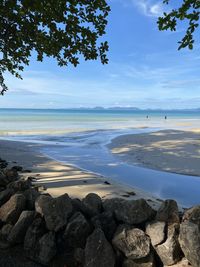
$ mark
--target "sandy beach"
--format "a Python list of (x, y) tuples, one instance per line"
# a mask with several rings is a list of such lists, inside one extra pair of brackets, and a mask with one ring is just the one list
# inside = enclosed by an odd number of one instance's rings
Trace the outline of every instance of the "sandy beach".
[(108, 145), (114, 155), (118, 156), (123, 161), (152, 169), (160, 170), (170, 172), (189, 175), (200, 176), (200, 132), (199, 128), (194, 130), (187, 131), (171, 130), (164, 130), (156, 132), (151, 133), (137, 134), (133, 134), (120, 136), (112, 140), (111, 144)]
[(148, 193), (141, 190), (124, 185), (109, 179), (109, 177), (104, 177), (90, 172), (84, 171), (71, 165), (61, 163), (51, 159), (39, 152), (42, 145), (37, 144), (14, 141), (0, 140), (0, 157), (8, 161), (10, 166), (18, 165), (22, 166), (24, 170), (30, 170), (32, 173), (26, 172), (22, 173), (23, 177), (31, 176), (36, 178), (35, 185), (38, 185), (45, 193), (49, 193), (54, 197), (67, 193), (73, 198), (79, 198), (81, 199), (89, 193), (93, 192), (96, 193), (104, 199), (108, 198), (119, 197), (126, 199), (136, 199), (143, 198), (147, 200), (151, 206), (157, 208), (161, 201), (155, 198)]

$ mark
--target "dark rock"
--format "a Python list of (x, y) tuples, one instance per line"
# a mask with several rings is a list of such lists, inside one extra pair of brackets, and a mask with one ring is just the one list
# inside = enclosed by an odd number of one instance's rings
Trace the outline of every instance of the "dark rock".
[(49, 265), (48, 264), (53, 258), (56, 254), (57, 250), (56, 251), (56, 246), (55, 233), (53, 232), (48, 232), (44, 236), (43, 235), (39, 241), (39, 253), (38, 258), (39, 262), (40, 262), (45, 265)]
[(170, 224), (176, 223), (180, 223), (179, 215), (178, 206), (175, 200), (165, 200), (161, 205), (158, 211), (157, 210), (156, 220), (159, 221), (163, 221), (168, 223), (168, 224), (172, 223)]
[(30, 258), (34, 260), (38, 257), (39, 251), (39, 241), (42, 236), (46, 233), (45, 223), (43, 219), (41, 218), (36, 218), (30, 226), (27, 231), (24, 240), (24, 250), (26, 251), (26, 255)]
[(86, 240), (89, 235), (91, 232), (91, 228), (89, 224), (81, 212), (76, 212), (70, 219), (65, 230), (64, 235), (65, 242), (67, 247), (77, 248), (75, 247), (84, 248), (85, 246)]
[(193, 267), (199, 267), (200, 265), (200, 205), (195, 207), (194, 207), (186, 211), (183, 217), (183, 221), (180, 226), (180, 231), (179, 242), (185, 256), (186, 257)]
[(179, 224), (170, 224), (168, 227), (167, 240), (163, 243), (162, 244), (157, 246), (156, 249), (156, 251), (164, 265), (168, 266), (176, 263), (181, 260), (181, 259), (183, 256), (178, 240), (179, 230)]
[(147, 257), (150, 253), (150, 238), (141, 230), (137, 228), (131, 228), (130, 226), (120, 225), (117, 230), (112, 241), (112, 243), (116, 249), (120, 250), (126, 257), (130, 259), (135, 260)]
[(12, 190), (19, 191), (23, 191), (29, 189), (31, 186), (31, 182), (28, 180), (17, 180), (19, 181), (15, 181), (8, 184), (7, 188), (14, 189)]
[(12, 229), (8, 237), (8, 241), (13, 244), (18, 243), (22, 243), (24, 240), (25, 235), (28, 228), (33, 221), (33, 220), (35, 216), (35, 212), (33, 211), (23, 211), (20, 216), (18, 220)]
[(35, 208), (35, 202), (38, 197), (39, 197), (40, 193), (34, 188), (30, 188), (24, 191), (24, 195), (26, 199), (26, 205), (28, 210), (34, 210)]
[(155, 261), (153, 253), (149, 253), (151, 254), (147, 257), (142, 259), (136, 260), (134, 260), (126, 259), (123, 263), (122, 267), (156, 267)]
[(84, 267), (114, 267), (115, 265), (115, 256), (112, 247), (106, 239), (102, 230), (98, 228), (96, 229), (95, 229), (93, 233), (88, 237), (85, 250), (85, 263)]
[(6, 169), (4, 172), (5, 176), (9, 179), (10, 182), (18, 179), (19, 176), (17, 171), (14, 169)]
[(1, 206), (8, 201), (13, 194), (14, 194), (14, 190), (12, 189), (6, 189), (0, 192), (0, 206)]
[(73, 208), (74, 211), (79, 211), (85, 215), (87, 214), (85, 214), (86, 208), (80, 199), (76, 198), (73, 199), (71, 199), (71, 201)]
[(7, 186), (7, 185), (9, 182), (9, 180), (6, 176), (1, 170), (0, 173), (0, 186), (3, 187)]
[(23, 168), (22, 166), (15, 165), (17, 166), (13, 166), (12, 169), (13, 169), (20, 172), (24, 169)]
[(57, 231), (64, 227), (67, 224), (69, 216), (72, 214), (73, 208), (71, 201), (68, 195), (64, 194), (65, 195), (60, 196), (57, 198), (53, 198), (47, 195), (40, 195), (37, 199), (35, 203), (35, 208), (37, 212), (44, 216), (45, 221), (48, 229), (51, 231)]
[(96, 215), (100, 213), (102, 210), (102, 201), (100, 197), (97, 194), (91, 193), (89, 194), (83, 199), (83, 203), (86, 209), (85, 210), (86, 213), (87, 211), (87, 215), (91, 217)]
[(2, 240), (6, 240), (7, 241), (8, 236), (10, 233), (13, 227), (13, 225), (9, 224), (7, 224), (3, 226), (0, 231), (0, 239)]
[(146, 234), (150, 237), (152, 245), (155, 246), (164, 242), (165, 238), (165, 234), (166, 226), (167, 226), (165, 222), (153, 221), (146, 224)]
[(57, 254), (53, 260), (50, 264), (51, 267), (83, 267), (84, 265), (84, 250), (80, 248), (76, 248), (76, 249), (68, 251), (65, 251), (67, 252), (61, 254), (57, 253)]
[(118, 198), (114, 198), (112, 199), (108, 199), (104, 201), (103, 206), (106, 211), (109, 211), (114, 213), (117, 220), (124, 223), (131, 224), (139, 224), (144, 222), (154, 217), (155, 213), (155, 212), (148, 204), (144, 199), (134, 200), (126, 200)]
[(92, 220), (91, 220), (95, 228), (99, 228), (98, 227), (102, 229), (106, 237), (109, 241), (111, 241), (116, 230), (117, 226), (115, 221), (111, 212), (104, 212), (100, 214), (93, 217)]
[(15, 194), (0, 208), (0, 218), (3, 222), (15, 224), (19, 217), (22, 211), (25, 209), (26, 201), (25, 197), (21, 194)]
[(4, 160), (3, 159), (0, 163), (0, 169), (3, 169), (7, 167), (8, 165), (8, 163)]

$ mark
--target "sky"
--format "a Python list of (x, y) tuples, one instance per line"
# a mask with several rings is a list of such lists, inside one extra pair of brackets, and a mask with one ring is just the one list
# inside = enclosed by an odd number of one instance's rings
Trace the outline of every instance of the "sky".
[(157, 18), (166, 10), (170, 9), (170, 5), (165, 7), (162, 3), (162, 0), (158, 1), (152, 0), (110, 0), (111, 11), (108, 20), (108, 24), (104, 40), (108, 40), (110, 49), (108, 53), (109, 65), (103, 65), (98, 61), (91, 61), (83, 62), (76, 68), (72, 67), (60, 68), (53, 59), (45, 59), (43, 63), (37, 62), (33, 56), (30, 63), (22, 74), (24, 80), (20, 80), (7, 73), (5, 77), (9, 90), (3, 97), (0, 97), (0, 108), (72, 108), (101, 106), (106, 107), (122, 106), (127, 107), (172, 109), (191, 108), (200, 108), (200, 78), (199, 74), (200, 66), (200, 42), (196, 42), (195, 47), (191, 52), (189, 49), (178, 51), (178, 42), (184, 35), (184, 25), (180, 25), (177, 32), (160, 32), (157, 27)]

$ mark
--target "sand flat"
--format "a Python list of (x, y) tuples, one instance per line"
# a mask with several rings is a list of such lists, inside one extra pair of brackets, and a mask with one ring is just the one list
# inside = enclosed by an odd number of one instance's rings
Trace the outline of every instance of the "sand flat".
[(0, 140), (0, 157), (7, 160), (9, 162), (9, 166), (18, 165), (23, 166), (24, 169), (31, 170), (31, 173), (23, 173), (22, 176), (31, 176), (36, 178), (34, 183), (42, 188), (45, 188), (45, 193), (49, 193), (54, 197), (67, 193), (73, 198), (81, 198), (81, 199), (91, 192), (96, 193), (103, 198), (107, 198), (120, 197), (126, 199), (134, 199), (143, 198), (147, 200), (151, 206), (156, 208), (160, 205), (160, 201), (155, 199), (151, 194), (135, 188), (121, 184), (112, 180), (107, 177), (103, 177), (94, 173), (82, 170), (71, 165), (61, 163), (51, 159), (39, 152), (42, 145), (30, 143), (14, 141)]
[(112, 140), (111, 144), (108, 145), (114, 155), (119, 156), (121, 160), (130, 163), (154, 169), (188, 175), (200, 176), (200, 133), (199, 129), (189, 130), (191, 131), (168, 130), (164, 130), (156, 132), (151, 133), (137, 134), (132, 134), (120, 136)]

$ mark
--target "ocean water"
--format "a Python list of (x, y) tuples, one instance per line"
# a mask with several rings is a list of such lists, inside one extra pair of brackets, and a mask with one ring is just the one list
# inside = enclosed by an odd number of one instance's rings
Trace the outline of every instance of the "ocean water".
[(0, 137), (3, 139), (33, 142), (45, 144), (41, 149), (41, 152), (54, 159), (68, 164), (72, 164), (86, 170), (91, 171), (128, 185), (142, 189), (152, 194), (156, 197), (165, 199), (169, 198), (176, 199), (179, 204), (188, 207), (200, 203), (200, 177), (163, 172), (139, 167), (133, 164), (127, 164), (111, 154), (106, 145), (115, 137), (120, 135), (132, 133), (133, 134), (149, 132), (166, 129), (181, 129), (200, 128), (200, 110), (196, 111), (144, 111), (122, 110), (22, 110), (0, 109)]
[[(103, 110), (85, 109), (51, 110), (17, 109), (0, 109), (0, 135), (29, 135), (36, 134), (34, 135), (43, 134), (60, 134), (64, 133), (88, 131), (111, 129), (122, 129), (140, 127), (151, 127), (149, 128), (158, 127), (166, 128), (173, 127), (198, 127), (200, 116), (200, 110), (192, 111), (156, 111), (134, 110)], [(166, 115), (168, 119), (164, 119)]]

